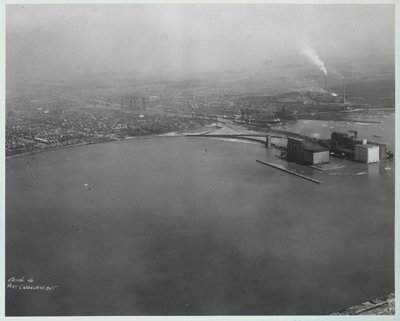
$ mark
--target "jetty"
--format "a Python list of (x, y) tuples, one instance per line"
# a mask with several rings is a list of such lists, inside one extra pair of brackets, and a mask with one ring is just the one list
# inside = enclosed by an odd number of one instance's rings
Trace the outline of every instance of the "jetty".
[(302, 178), (317, 184), (321, 184), (321, 182), (312, 178), (299, 174), (293, 171), (291, 171), (282, 167), (282, 166), (271, 163), (266, 162), (258, 160), (255, 160), (258, 162), (265, 165), (275, 168), (288, 173)]

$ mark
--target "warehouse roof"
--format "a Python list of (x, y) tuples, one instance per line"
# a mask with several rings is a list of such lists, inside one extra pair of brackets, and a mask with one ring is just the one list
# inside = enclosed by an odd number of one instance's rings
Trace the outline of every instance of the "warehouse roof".
[(303, 149), (309, 151), (316, 152), (320, 152), (329, 151), (329, 149), (312, 142), (304, 141), (304, 144)]

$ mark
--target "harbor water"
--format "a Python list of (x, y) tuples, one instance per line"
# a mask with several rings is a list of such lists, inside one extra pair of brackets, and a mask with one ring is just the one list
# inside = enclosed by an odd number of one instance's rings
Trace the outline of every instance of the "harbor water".
[[(394, 292), (394, 162), (365, 165), (341, 159), (341, 167), (331, 171), (319, 171), (292, 163), (288, 164), (259, 143), (188, 137), (149, 137), (56, 150), (10, 159), (6, 163), (6, 278), (21, 277), (32, 278), (34, 284), (57, 285), (54, 291), (32, 291), (8, 288), (6, 292), (6, 315), (259, 315), (326, 314)], [(255, 159), (278, 164), (323, 183), (319, 185), (259, 163)]]

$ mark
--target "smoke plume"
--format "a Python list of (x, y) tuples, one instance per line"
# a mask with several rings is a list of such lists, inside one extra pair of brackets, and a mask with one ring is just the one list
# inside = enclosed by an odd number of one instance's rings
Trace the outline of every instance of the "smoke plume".
[(307, 46), (303, 48), (301, 53), (309, 58), (311, 62), (315, 65), (326, 75), (327, 75), (327, 70), (323, 62), (320, 58), (318, 54), (313, 48)]
[(330, 66), (328, 66), (329, 70), (329, 73), (332, 75), (333, 74), (337, 76), (342, 79), (345, 77), (338, 71)]

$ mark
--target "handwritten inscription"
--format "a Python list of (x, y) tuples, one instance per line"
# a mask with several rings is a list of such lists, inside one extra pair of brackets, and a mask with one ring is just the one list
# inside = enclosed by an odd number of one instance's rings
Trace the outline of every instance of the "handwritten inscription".
[(53, 291), (59, 286), (57, 285), (48, 285), (36, 284), (36, 283), (33, 277), (27, 278), (26, 276), (18, 277), (13, 276), (7, 280), (6, 288), (8, 289), (21, 290), (30, 290), (49, 291)]

